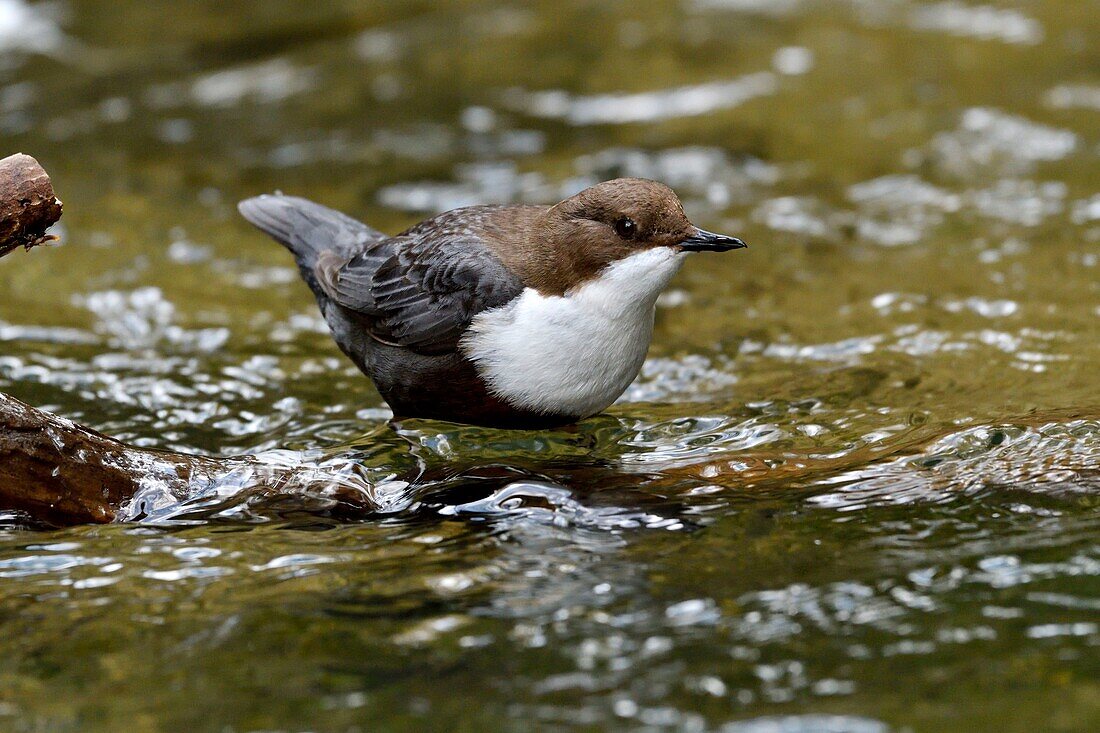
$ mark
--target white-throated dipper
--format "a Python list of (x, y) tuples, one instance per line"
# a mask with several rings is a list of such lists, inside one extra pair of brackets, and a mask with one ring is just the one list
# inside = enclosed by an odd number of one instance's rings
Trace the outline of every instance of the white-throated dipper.
[(603, 411), (624, 392), (640, 371), (651, 340), (656, 300), (690, 251), (728, 251), (746, 246), (740, 239), (704, 231), (690, 223), (676, 194), (663, 183), (626, 177), (595, 185), (553, 206), (478, 206), (448, 211), (391, 237), (343, 214), (307, 200), (276, 193), (242, 201), (238, 209), (247, 220), (290, 249), (340, 348), (371, 378), (397, 418), (424, 417), (493, 427), (534, 428), (569, 424)]

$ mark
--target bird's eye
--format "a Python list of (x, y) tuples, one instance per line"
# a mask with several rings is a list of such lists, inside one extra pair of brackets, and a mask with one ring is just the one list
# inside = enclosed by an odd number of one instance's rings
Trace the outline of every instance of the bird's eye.
[(614, 229), (619, 236), (625, 239), (630, 239), (634, 237), (637, 229), (637, 225), (631, 218), (624, 217), (617, 220), (614, 225)]

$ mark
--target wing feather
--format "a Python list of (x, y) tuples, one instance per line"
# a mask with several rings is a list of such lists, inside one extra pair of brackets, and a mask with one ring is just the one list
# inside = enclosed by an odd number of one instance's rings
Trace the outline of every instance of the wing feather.
[(421, 226), (397, 237), (376, 243), (337, 266), (335, 262), (319, 262), (316, 274), (325, 293), (340, 306), (355, 313), (372, 337), (383, 343), (401, 346), (423, 354), (443, 353), (454, 349), (476, 313), (505, 304), (522, 291), (523, 285), (519, 277), (507, 269), (480, 237), (464, 229)]

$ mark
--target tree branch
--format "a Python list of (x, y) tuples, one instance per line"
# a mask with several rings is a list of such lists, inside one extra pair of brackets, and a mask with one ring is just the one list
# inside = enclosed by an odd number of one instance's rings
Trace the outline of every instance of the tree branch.
[(21, 246), (27, 249), (50, 239), (46, 234), (47, 229), (60, 219), (62, 212), (62, 203), (55, 195), (49, 176), (34, 158), (20, 153), (0, 160), (0, 258)]

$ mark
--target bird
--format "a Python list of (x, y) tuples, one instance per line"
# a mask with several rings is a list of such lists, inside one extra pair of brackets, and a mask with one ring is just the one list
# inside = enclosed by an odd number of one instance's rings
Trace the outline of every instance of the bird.
[(640, 372), (652, 338), (657, 298), (691, 252), (726, 252), (748, 246), (740, 239), (704, 230), (691, 224), (675, 191), (660, 182), (638, 178), (618, 178), (593, 185), (553, 205), (481, 205), (455, 209), (427, 219), (391, 237), (351, 217), (304, 198), (276, 193), (246, 199), (237, 206), (244, 219), (289, 249), (339, 348), (370, 378), (397, 420), (424, 418), (495, 428), (544, 429), (570, 425), (604, 411), (624, 393)]

